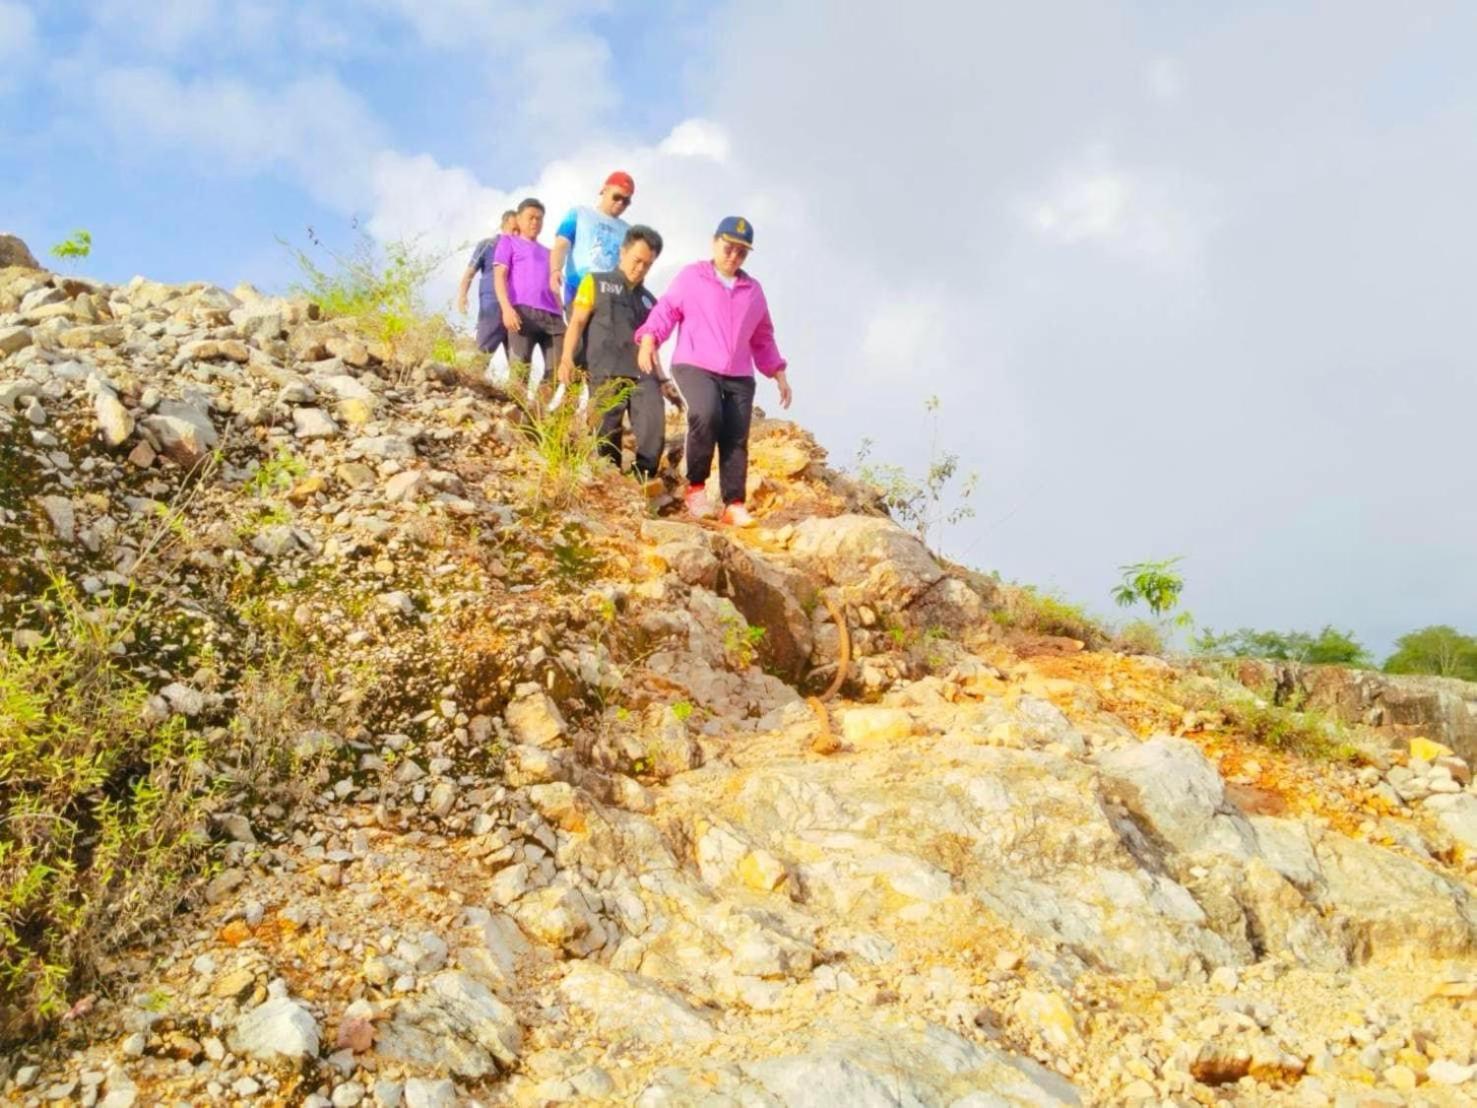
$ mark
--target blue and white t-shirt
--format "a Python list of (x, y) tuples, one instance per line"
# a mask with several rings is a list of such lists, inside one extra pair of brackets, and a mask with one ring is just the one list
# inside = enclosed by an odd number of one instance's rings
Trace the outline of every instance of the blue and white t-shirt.
[(556, 236), (572, 242), (564, 264), (565, 303), (572, 301), (583, 277), (588, 273), (614, 270), (618, 267), (620, 249), (629, 225), (622, 219), (604, 214), (592, 207), (584, 206), (571, 209), (557, 227)]

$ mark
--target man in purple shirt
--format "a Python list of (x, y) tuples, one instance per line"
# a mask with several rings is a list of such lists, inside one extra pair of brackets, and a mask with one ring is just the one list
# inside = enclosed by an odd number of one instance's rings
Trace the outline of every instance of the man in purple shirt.
[(538, 391), (538, 403), (545, 404), (552, 392), (566, 327), (561, 307), (550, 286), (550, 251), (536, 240), (542, 229), (545, 210), (540, 200), (529, 198), (521, 202), (516, 210), (517, 236), (501, 236), (493, 256), (495, 289), (503, 322), (509, 334), (510, 379), (526, 386), (530, 374), (533, 349), (537, 346), (542, 354), (543, 374)]
[(701, 519), (709, 513), (706, 486), (716, 444), (724, 523), (749, 527), (755, 523), (746, 509), (747, 447), (755, 388), (754, 369), (777, 382), (781, 406), (788, 409), (791, 399), (786, 362), (775, 342), (773, 325), (762, 287), (741, 267), (753, 246), (753, 225), (740, 216), (722, 219), (713, 238), (712, 260), (692, 263), (680, 271), (634, 336), (639, 344), (638, 367), (647, 374), (657, 371), (657, 349), (677, 328), (678, 336), (671, 372), (687, 409), (685, 460), (689, 485), (685, 500), (690, 515)]

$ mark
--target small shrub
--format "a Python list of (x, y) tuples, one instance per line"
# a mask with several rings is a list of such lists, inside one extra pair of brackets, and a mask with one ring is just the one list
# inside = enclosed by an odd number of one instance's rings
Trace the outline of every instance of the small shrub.
[(387, 344), (399, 360), (411, 364), (430, 358), (440, 342), (452, 342), (454, 335), (444, 316), (428, 312), (423, 291), (429, 279), (454, 251), (427, 251), (418, 240), (396, 240), (380, 246), (370, 236), (359, 230), (353, 248), (343, 255), (326, 246), (310, 226), (306, 232), (311, 246), (329, 260), (325, 267), (306, 251), (283, 243), (295, 259), (303, 279), (291, 290), (312, 299), (325, 317), (349, 321), (368, 338)]
[(753, 664), (757, 657), (758, 648), (766, 633), (766, 629), (761, 626), (748, 625), (741, 616), (724, 622), (724, 650), (740, 669), (746, 668)]
[(187, 731), (181, 716), (153, 722), (144, 713), (149, 691), (120, 662), (115, 647), (132, 614), (119, 607), (87, 608), (63, 578), (54, 579), (54, 602), (62, 615), (43, 647), (25, 651), (0, 645), (0, 1039), (22, 1032), (66, 1010), (68, 990), (102, 951), (170, 913), (201, 873), (205, 857), (204, 818), (210, 807), (202, 738)]
[(940, 403), (938, 396), (930, 396), (924, 404), (928, 422), (928, 460), (922, 475), (914, 476), (898, 465), (868, 462), (874, 443), (869, 437), (861, 441), (856, 457), (858, 479), (874, 488), (889, 512), (912, 530), (926, 546), (931, 535), (941, 552), (944, 527), (974, 516), (974, 510), (968, 503), (978, 484), (978, 473), (970, 473), (955, 490), (950, 488), (959, 473), (960, 458), (957, 454), (940, 448), (938, 418)]
[(537, 477), (529, 495), (535, 507), (556, 509), (569, 507), (578, 502), (586, 485), (602, 463), (598, 451), (600, 442), (599, 421), (603, 414), (622, 403), (635, 383), (623, 381), (607, 382), (592, 394), (588, 412), (580, 412), (572, 401), (566, 401), (550, 411), (535, 400), (519, 399), (524, 418), (519, 429), (523, 451)]
[(1200, 686), (1188, 690), (1183, 699), (1192, 707), (1218, 710), (1224, 715), (1228, 728), (1272, 749), (1322, 761), (1355, 761), (1361, 756), (1349, 729), (1324, 713), (1303, 707), (1303, 697), (1280, 706), (1253, 694), (1230, 693)]
[(50, 251), (53, 256), (62, 260), (69, 260), (84, 259), (90, 256), (92, 241), (91, 233), (83, 228), (75, 231), (71, 237), (52, 246)]
[(1157, 623), (1144, 620), (1134, 620), (1126, 624), (1118, 630), (1113, 643), (1114, 649), (1124, 653), (1133, 654), (1162, 655), (1166, 648), (1163, 635)]
[(1106, 644), (1111, 637), (1103, 625), (1082, 607), (1054, 594), (1044, 593), (1034, 586), (1000, 584), (996, 593), (1000, 606), (992, 611), (992, 618), (1002, 626), (1032, 633), (1075, 639), (1094, 649)]

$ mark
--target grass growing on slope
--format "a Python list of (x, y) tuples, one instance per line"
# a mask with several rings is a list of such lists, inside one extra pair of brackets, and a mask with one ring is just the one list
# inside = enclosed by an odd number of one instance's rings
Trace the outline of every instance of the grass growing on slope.
[(580, 501), (583, 490), (600, 465), (599, 447), (600, 443), (599, 424), (602, 415), (622, 403), (634, 387), (634, 382), (615, 378), (592, 391), (587, 409), (580, 411), (570, 395), (557, 407), (550, 409), (534, 399), (518, 399), (524, 418), (519, 430), (522, 450), (535, 476), (529, 491), (530, 502), (540, 509), (560, 509), (569, 507)]

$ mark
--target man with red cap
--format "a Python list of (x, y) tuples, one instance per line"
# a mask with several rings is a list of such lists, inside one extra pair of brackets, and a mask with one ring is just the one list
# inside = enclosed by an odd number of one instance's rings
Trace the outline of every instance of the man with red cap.
[(630, 227), (622, 217), (634, 196), (634, 181), (628, 173), (616, 170), (608, 176), (600, 192), (595, 206), (577, 206), (568, 212), (557, 228), (554, 244), (550, 252), (550, 287), (555, 297), (568, 309), (584, 276), (591, 272), (608, 272), (618, 268), (621, 246)]

